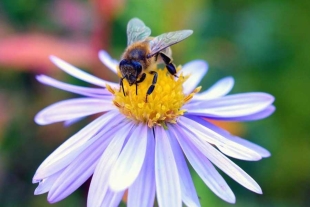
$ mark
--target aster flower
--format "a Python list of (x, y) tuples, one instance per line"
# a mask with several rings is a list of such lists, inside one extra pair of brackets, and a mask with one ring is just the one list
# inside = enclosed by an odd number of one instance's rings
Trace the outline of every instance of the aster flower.
[[(84, 72), (60, 59), (52, 56), (51, 61), (65, 72), (81, 80), (99, 87), (95, 88), (77, 86), (61, 82), (44, 75), (37, 76), (38, 82), (84, 96), (83, 98), (75, 98), (58, 102), (49, 106), (38, 113), (35, 118), (36, 123), (43, 125), (64, 121), (67, 125), (93, 114), (100, 113), (100, 116), (67, 140), (48, 157), (40, 166), (34, 175), (33, 182), (39, 184), (34, 194), (42, 194), (48, 192), (48, 201), (52, 203), (57, 202), (67, 197), (93, 175), (89, 189), (87, 202), (88, 206), (118, 206), (126, 190), (128, 190), (128, 206), (153, 206), (156, 194), (158, 204), (162, 207), (182, 206), (182, 202), (187, 206), (201, 206), (187, 165), (186, 159), (209, 188), (219, 197), (229, 203), (235, 203), (235, 195), (214, 166), (216, 166), (244, 187), (256, 193), (262, 193), (261, 188), (250, 176), (225, 156), (243, 160), (254, 161), (270, 156), (269, 152), (263, 148), (246, 140), (232, 135), (228, 132), (212, 124), (209, 120), (236, 121), (249, 121), (262, 119), (272, 114), (275, 108), (272, 104), (275, 99), (269, 94), (257, 92), (228, 95), (234, 84), (232, 76), (225, 78), (217, 82), (210, 88), (202, 93), (198, 93), (201, 87), (196, 87), (207, 71), (207, 63), (201, 60), (196, 60), (178, 67), (178, 78), (169, 75), (166, 70), (158, 70), (158, 80), (154, 91), (145, 103), (145, 94), (152, 81), (152, 77), (148, 76), (139, 86), (137, 96), (135, 86), (130, 86), (124, 80), (125, 97), (118, 84), (103, 80)], [(118, 61), (112, 59), (105, 51), (101, 51), (98, 56), (106, 66), (118, 75)]]

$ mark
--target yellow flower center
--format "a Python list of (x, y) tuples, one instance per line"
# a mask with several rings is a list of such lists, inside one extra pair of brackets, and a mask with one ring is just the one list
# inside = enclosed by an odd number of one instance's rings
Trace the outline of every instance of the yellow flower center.
[[(188, 95), (183, 93), (183, 83), (187, 80), (189, 76), (184, 76), (181, 74), (178, 79), (174, 77), (165, 69), (155, 69), (158, 75), (154, 91), (148, 96), (146, 102), (146, 95), (149, 88), (152, 85), (153, 75), (146, 72), (146, 76), (145, 80), (138, 84), (137, 93), (136, 92), (136, 85), (130, 86), (125, 78), (123, 81), (125, 97), (121, 88), (113, 89), (109, 86), (106, 88), (115, 96), (113, 102), (115, 106), (119, 108), (120, 112), (130, 119), (138, 123), (144, 123), (151, 127), (157, 125), (165, 127), (167, 123), (176, 123), (179, 116), (183, 115), (186, 110), (182, 109), (182, 106), (192, 98), (195, 93), (198, 93), (201, 87), (196, 88), (193, 92)], [(181, 68), (180, 66), (177, 68), (178, 72)]]

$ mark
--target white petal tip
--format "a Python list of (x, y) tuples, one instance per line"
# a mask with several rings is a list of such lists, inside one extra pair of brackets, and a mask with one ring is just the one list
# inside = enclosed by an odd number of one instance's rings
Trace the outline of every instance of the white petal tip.
[(35, 123), (39, 125), (46, 125), (50, 123), (47, 123), (41, 115), (42, 114), (37, 114), (34, 119)]
[(256, 92), (252, 93), (255, 95), (255, 94), (261, 98), (263, 100), (269, 103), (270, 104), (272, 104), (273, 103), (275, 99), (274, 96), (271, 95), (271, 94), (260, 92), (258, 92), (254, 93)]
[(34, 195), (40, 195), (45, 193), (46, 192), (42, 192), (42, 190), (38, 187), (37, 187), (34, 192)]
[(195, 71), (199, 70), (200, 72), (204, 72), (203, 71), (208, 69), (208, 65), (206, 61), (202, 60), (194, 60), (192, 61), (187, 63), (183, 66), (183, 70), (190, 72), (191, 71)]
[(104, 50), (100, 50), (98, 54), (98, 55), (100, 59), (103, 58), (110, 57), (108, 53)]
[(228, 190), (223, 189), (223, 192), (219, 194), (216, 193), (217, 197), (218, 196), (226, 202), (233, 204), (236, 202), (236, 198), (234, 194), (230, 189)]
[(59, 58), (53, 55), (50, 55), (49, 57), (50, 61), (54, 63), (55, 65), (56, 63), (59, 59)]
[(51, 191), (49, 191), (47, 199), (47, 201), (51, 204), (55, 203), (65, 198), (66, 197), (61, 197), (61, 193), (60, 195), (55, 194), (51, 194)]
[(233, 197), (231, 198), (230, 198), (226, 200), (225, 201), (229, 203), (234, 204), (236, 203), (236, 199), (237, 198)]
[(42, 180), (48, 177), (47, 175), (46, 177), (46, 171), (45, 173), (44, 168), (40, 168), (39, 166), (39, 169), (38, 169), (33, 177), (32, 182), (35, 183), (41, 182)]
[(208, 68), (208, 63), (206, 61), (202, 60), (196, 60), (192, 62), (195, 63), (195, 67), (198, 67), (195, 69), (199, 68), (205, 70), (209, 69)]
[(50, 82), (51, 78), (45, 75), (41, 74), (40, 75), (36, 75), (36, 80), (40, 82), (41, 83), (45, 84)]
[(98, 56), (101, 61), (104, 65), (109, 66), (109, 62), (111, 61), (111, 57), (106, 51), (102, 50), (100, 52), (99, 50)]
[(50, 61), (54, 63), (54, 64), (60, 68), (61, 68), (62, 64), (65, 64), (66, 66), (67, 63), (61, 59), (53, 55), (50, 55), (49, 57)]
[(267, 158), (271, 156), (271, 153), (270, 152), (266, 150), (266, 153), (265, 151), (263, 155), (262, 153), (262, 157), (264, 158)]
[(260, 186), (256, 185), (258, 186), (255, 186), (251, 189), (249, 189), (258, 194), (263, 194), (262, 189), (261, 190)]
[(32, 182), (34, 184), (38, 183), (42, 180), (41, 179), (37, 179), (36, 177), (33, 177)]
[(186, 30), (186, 31), (188, 34), (189, 35), (193, 34), (193, 30)]
[(104, 65), (113, 72), (116, 73), (117, 73), (117, 69), (118, 61), (113, 59), (106, 51), (102, 50), (98, 53), (99, 58)]
[(269, 99), (271, 103), (273, 103), (275, 99), (275, 97), (269, 94), (267, 95), (269, 95)]
[(35, 76), (37, 80), (40, 80), (41, 79), (43, 75), (41, 74), (39, 75), (37, 75)]
[(58, 201), (53, 200), (55, 199), (49, 198), (47, 199), (50, 204), (56, 203)]
[(233, 77), (231, 76), (229, 76), (225, 78), (227, 82), (228, 82), (233, 85), (234, 85), (234, 81), (235, 82)]
[(42, 175), (41, 177), (39, 173), (36, 173), (33, 178), (32, 181), (32, 183), (37, 183), (41, 182), (42, 178), (43, 180)]

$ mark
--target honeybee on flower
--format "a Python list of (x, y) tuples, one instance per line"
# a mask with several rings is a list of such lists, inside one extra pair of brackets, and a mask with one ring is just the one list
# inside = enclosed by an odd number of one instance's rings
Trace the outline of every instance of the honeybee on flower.
[(229, 203), (235, 203), (235, 196), (226, 182), (216, 169), (214, 165), (246, 188), (257, 193), (262, 193), (261, 188), (250, 176), (230, 160), (225, 155), (242, 160), (255, 161), (271, 155), (267, 150), (246, 140), (232, 135), (227, 131), (212, 124), (209, 120), (236, 121), (248, 121), (263, 119), (273, 113), (275, 108), (272, 104), (274, 100), (273, 96), (260, 92), (255, 92), (227, 95), (231, 90), (234, 84), (233, 77), (227, 77), (217, 82), (210, 88), (200, 93), (201, 88), (198, 84), (207, 71), (208, 67), (207, 63), (201, 60), (196, 60), (175, 68), (180, 73), (179, 78), (167, 74), (166, 70), (156, 70), (156, 64), (153, 66), (157, 73), (157, 82), (152, 92), (147, 94), (155, 79), (150, 75), (145, 75), (143, 81), (138, 82), (140, 88), (137, 93), (136, 81), (141, 79), (142, 75), (136, 75), (131, 85), (129, 77), (120, 72), (122, 65), (117, 61), (112, 59), (105, 51), (100, 51), (99, 57), (105, 65), (124, 80), (121, 84), (106, 81), (82, 71), (57, 57), (51, 55), (51, 61), (62, 70), (79, 79), (99, 87), (100, 88), (83, 87), (61, 82), (45, 75), (36, 76), (41, 83), (84, 96), (83, 98), (75, 98), (58, 102), (49, 106), (38, 113), (35, 118), (36, 123), (43, 125), (59, 122), (71, 123), (90, 115), (100, 113), (99, 117), (71, 137), (52, 153), (38, 168), (33, 178), (33, 183), (40, 183), (34, 194), (42, 194), (48, 192), (48, 201), (52, 203), (57, 202), (68, 196), (83, 184), (86, 180), (92, 176), (87, 202), (88, 207), (103, 206), (118, 206), (126, 190), (128, 190), (128, 206), (154, 206), (155, 194), (160, 207), (182, 206), (182, 202), (187, 206), (201, 206), (187, 165), (186, 159), (209, 188), (219, 197)]
[(173, 32), (165, 33), (160, 35), (156, 37), (149, 37), (151, 33), (150, 28), (146, 26), (140, 19), (134, 18), (129, 21), (127, 28), (127, 32), (128, 46), (125, 51), (119, 64), (119, 68), (122, 75), (120, 81), (120, 85), (123, 91), (124, 96), (125, 94), (123, 84), (123, 80), (126, 79), (131, 87), (134, 83), (136, 86), (136, 95), (137, 93), (138, 83), (141, 83), (146, 77), (146, 72), (153, 75), (152, 83), (149, 87), (146, 94), (146, 102), (148, 96), (152, 93), (155, 87), (157, 80), (158, 75), (156, 71), (152, 66), (161, 62), (163, 62), (171, 75), (176, 76), (177, 71), (175, 65), (171, 62), (173, 61), (170, 46), (179, 42), (190, 36), (194, 32), (191, 30), (185, 30)]

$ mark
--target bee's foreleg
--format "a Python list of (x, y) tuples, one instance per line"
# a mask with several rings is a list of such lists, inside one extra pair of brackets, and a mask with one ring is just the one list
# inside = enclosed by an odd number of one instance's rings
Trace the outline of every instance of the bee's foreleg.
[(153, 91), (155, 87), (156, 82), (157, 84), (157, 79), (158, 75), (157, 72), (153, 71), (152, 71), (149, 73), (155, 75), (153, 76), (152, 85), (148, 88), (146, 96), (146, 101), (144, 102), (147, 102), (147, 98), (149, 94), (150, 95)]
[(167, 69), (170, 74), (176, 77), (179, 77), (175, 74), (177, 73), (175, 66), (172, 62), (172, 59), (163, 53), (159, 53), (162, 59), (165, 64)]
[(123, 81), (126, 77), (127, 76), (123, 77), (120, 79), (120, 91), (122, 88), (123, 92), (123, 95), (126, 96), (125, 93), (124, 88)]
[(135, 86), (136, 84), (136, 96), (138, 92), (137, 90), (138, 84), (139, 83), (140, 83), (144, 81), (146, 77), (146, 75), (144, 72), (141, 76), (141, 77), (138, 81), (137, 79)]

